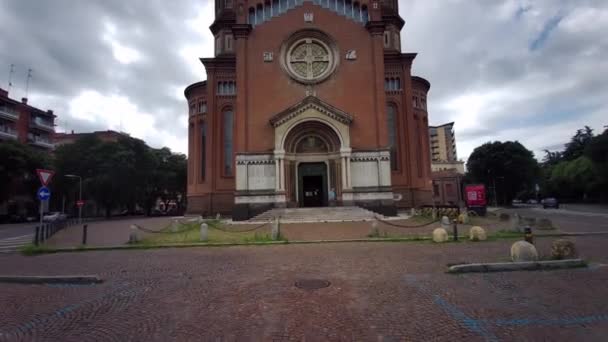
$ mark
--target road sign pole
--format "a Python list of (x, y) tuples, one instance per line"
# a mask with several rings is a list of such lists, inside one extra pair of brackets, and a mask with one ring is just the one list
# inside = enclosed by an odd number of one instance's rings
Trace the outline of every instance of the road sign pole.
[(40, 203), (39, 207), (40, 219), (40, 229), (42, 229), (43, 221), (43, 201), (41, 200), (38, 202)]

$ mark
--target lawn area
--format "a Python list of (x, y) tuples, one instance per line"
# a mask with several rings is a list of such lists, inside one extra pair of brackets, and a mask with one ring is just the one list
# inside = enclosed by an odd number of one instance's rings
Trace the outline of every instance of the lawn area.
[[(233, 230), (214, 220), (205, 221), (209, 226), (207, 243), (239, 243), (262, 242), (272, 241), (269, 227), (265, 226), (254, 230)], [(156, 234), (149, 234), (138, 243), (146, 245), (162, 244), (181, 243), (189, 243), (204, 242), (200, 240), (200, 225), (195, 222), (193, 223), (180, 223), (176, 232), (172, 232), (171, 226), (166, 227)]]

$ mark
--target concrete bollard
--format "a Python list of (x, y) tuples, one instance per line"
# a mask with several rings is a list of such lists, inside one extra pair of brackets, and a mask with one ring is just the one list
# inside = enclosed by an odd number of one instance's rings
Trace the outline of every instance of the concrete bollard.
[(200, 226), (200, 240), (203, 241), (208, 241), (208, 226), (206, 223), (202, 223)]
[(416, 210), (413, 206), (410, 211), (410, 216), (412, 217), (416, 216)]
[(131, 229), (129, 237), (129, 243), (132, 244), (139, 242), (137, 230), (138, 232), (138, 230), (136, 225), (131, 225), (130, 228)]
[(441, 224), (442, 228), (446, 229), (446, 231), (450, 229), (451, 228), (451, 224), (450, 220), (447, 216), (443, 216), (441, 219)]
[(216, 215), (216, 220), (221, 220), (221, 214), (218, 212)]
[(179, 223), (177, 219), (173, 220), (173, 221), (171, 225), (171, 230), (172, 232), (176, 232), (178, 231)]
[(520, 229), (521, 222), (519, 214), (515, 213), (511, 216), (510, 221), (511, 230), (515, 231), (519, 231)]
[(275, 219), (272, 224), (271, 237), (271, 239), (275, 241), (279, 239), (280, 235), (280, 225), (279, 218), (277, 217), (275, 217)]

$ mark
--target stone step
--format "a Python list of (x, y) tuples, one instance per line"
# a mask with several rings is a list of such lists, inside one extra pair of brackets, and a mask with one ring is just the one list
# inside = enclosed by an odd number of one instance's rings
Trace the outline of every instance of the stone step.
[(361, 221), (372, 220), (377, 216), (381, 216), (373, 212), (360, 207), (351, 206), (353, 207), (330, 207), (308, 208), (275, 208), (260, 214), (248, 221), (253, 222), (261, 222), (270, 220), (280, 216), (281, 222), (285, 223), (294, 222), (292, 223), (303, 222), (333, 222), (356, 221)]

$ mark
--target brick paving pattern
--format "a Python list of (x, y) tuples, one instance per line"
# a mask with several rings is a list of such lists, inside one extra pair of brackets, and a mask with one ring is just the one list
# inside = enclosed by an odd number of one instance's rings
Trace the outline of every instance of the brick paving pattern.
[[(0, 255), (0, 273), (29, 275), (98, 274), (107, 280), (103, 284), (87, 286), (61, 286), (0, 284), (0, 341), (115, 341), (421, 341), (508, 341), (513, 340), (584, 341), (603, 341), (608, 333), (608, 268), (607, 237), (573, 237), (583, 256), (594, 262), (590, 268), (572, 270), (452, 275), (444, 273), (448, 263), (463, 261), (505, 261), (511, 241), (442, 244), (420, 243), (355, 243), (118, 251), (55, 254), (30, 257), (15, 255)], [(331, 287), (311, 291), (297, 288), (293, 285), (298, 279), (329, 279)], [(536, 241), (541, 254), (548, 255), (551, 239), (542, 237)]]

